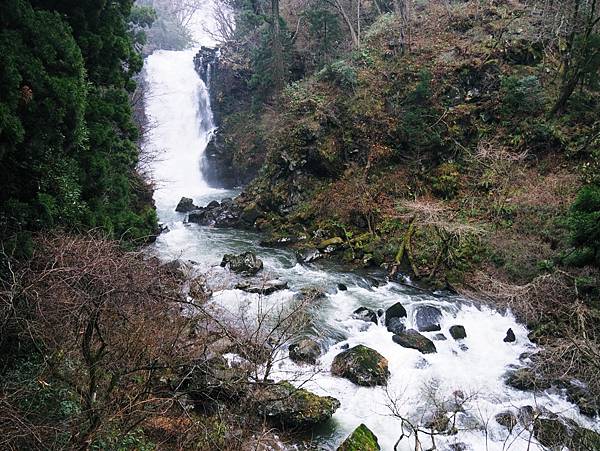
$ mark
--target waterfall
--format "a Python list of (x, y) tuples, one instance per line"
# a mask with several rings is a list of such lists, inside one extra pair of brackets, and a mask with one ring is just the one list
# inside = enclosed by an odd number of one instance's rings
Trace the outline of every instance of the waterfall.
[(155, 52), (146, 59), (146, 76), (147, 92), (145, 102), (145, 110), (152, 125), (144, 146), (157, 156), (157, 161), (153, 167), (153, 177), (156, 187), (154, 196), (159, 217), (162, 221), (168, 221), (173, 217), (172, 210), (182, 196), (200, 197), (213, 191), (208, 186), (202, 175), (203, 154), (214, 130), (214, 126), (209, 94), (206, 86), (197, 73), (193, 65), (194, 50), (176, 51), (159, 50)]

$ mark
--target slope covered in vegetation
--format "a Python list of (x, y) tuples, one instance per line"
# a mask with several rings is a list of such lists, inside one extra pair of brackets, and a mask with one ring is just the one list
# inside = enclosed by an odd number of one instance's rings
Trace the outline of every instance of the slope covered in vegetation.
[[(271, 235), (264, 244), (297, 246), (301, 258), (331, 258), (360, 266), (383, 266), (394, 276), (403, 273), (432, 286), (450, 288), (512, 308), (533, 330), (530, 338), (546, 344), (547, 355), (539, 364), (550, 379), (568, 371), (597, 388), (598, 253), (599, 173), (598, 71), (600, 62), (597, 6), (589, 2), (554, 3), (505, 1), (485, 2), (429, 2), (363, 3), (362, 35), (355, 36), (358, 22), (346, 23), (342, 12), (356, 7), (356, 2), (312, 3), (303, 9), (294, 8), (293, 2), (281, 2), (283, 57), (286, 84), (279, 90), (273, 80), (276, 55), (267, 53), (276, 37), (268, 5), (235, 4), (239, 20), (262, 24), (261, 32), (241, 26), (224, 46), (213, 88), (213, 103), (222, 121), (211, 151), (217, 163), (235, 173), (261, 168), (237, 202), (255, 228)], [(325, 29), (337, 33), (334, 41), (323, 40)], [(326, 12), (315, 18), (318, 6)]]

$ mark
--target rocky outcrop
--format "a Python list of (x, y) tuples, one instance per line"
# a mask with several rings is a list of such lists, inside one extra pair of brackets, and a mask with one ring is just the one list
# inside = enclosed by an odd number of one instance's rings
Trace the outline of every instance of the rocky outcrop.
[(292, 361), (299, 363), (306, 363), (315, 364), (317, 359), (321, 356), (321, 350), (319, 344), (315, 340), (309, 339), (303, 339), (298, 342), (293, 344), (289, 346), (289, 356)]
[[(202, 47), (195, 57), (194, 62), (196, 70), (206, 85), (209, 91), (213, 120), (217, 128), (204, 153), (204, 163), (202, 167), (204, 178), (211, 186), (225, 188), (232, 188), (245, 185), (255, 177), (262, 164), (261, 158), (239, 158), (240, 146), (231, 143), (223, 138), (223, 131), (241, 128), (237, 123), (230, 124), (232, 115), (240, 110), (246, 113), (245, 109), (252, 99), (252, 92), (247, 83), (253, 75), (248, 61), (244, 60), (241, 54), (225, 46), (219, 49), (214, 49)], [(256, 144), (252, 142), (248, 144), (252, 147)]]
[(239, 255), (225, 254), (220, 265), (222, 267), (228, 267), (230, 271), (244, 275), (253, 275), (259, 272), (263, 267), (263, 262), (252, 252), (246, 252)]
[(328, 396), (322, 397), (304, 389), (299, 389), (285, 381), (280, 383), (257, 387), (253, 394), (258, 406), (259, 411), (275, 424), (281, 426), (293, 428), (308, 428), (328, 420), (340, 406), (340, 402), (336, 399)]
[(229, 204), (220, 204), (217, 202), (213, 201), (208, 206), (191, 211), (188, 215), (187, 222), (195, 223), (200, 225), (223, 228), (242, 226), (241, 216), (242, 212), (240, 207), (233, 203)]
[(332, 374), (348, 379), (358, 385), (367, 386), (385, 385), (389, 376), (388, 363), (387, 359), (376, 351), (363, 345), (358, 345), (338, 354), (334, 359), (331, 368)]
[(190, 211), (196, 210), (200, 208), (193, 204), (193, 199), (185, 197), (182, 197), (175, 209), (176, 212), (185, 213), (192, 212)]
[(417, 350), (424, 354), (437, 352), (436, 348), (433, 342), (426, 337), (422, 335), (414, 329), (410, 329), (393, 336), (392, 338), (394, 342), (406, 348), (416, 349)]
[(378, 439), (366, 425), (360, 424), (352, 433), (337, 449), (337, 451), (377, 451), (381, 449), (378, 443)]

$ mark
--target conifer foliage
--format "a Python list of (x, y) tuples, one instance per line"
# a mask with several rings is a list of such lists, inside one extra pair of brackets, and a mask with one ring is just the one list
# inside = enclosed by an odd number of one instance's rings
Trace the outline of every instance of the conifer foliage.
[(0, 195), (0, 224), (2, 236), (7, 237), (20, 230), (35, 230), (58, 226), (73, 228), (101, 227), (114, 236), (135, 239), (150, 235), (156, 224), (155, 213), (149, 202), (148, 190), (136, 175), (138, 130), (133, 122), (128, 94), (136, 87), (132, 77), (142, 68), (142, 57), (134, 51), (134, 35), (128, 31), (133, 0), (121, 0), (112, 2), (36, 0), (8, 0), (0, 7), (0, 175), (3, 185)]

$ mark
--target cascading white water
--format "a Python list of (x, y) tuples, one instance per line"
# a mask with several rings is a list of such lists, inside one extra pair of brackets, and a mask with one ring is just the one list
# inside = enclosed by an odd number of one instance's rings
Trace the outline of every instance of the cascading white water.
[[(182, 258), (196, 261), (202, 269), (215, 267), (224, 253), (253, 250), (264, 260), (267, 272), (289, 282), (289, 288), (264, 298), (232, 289), (216, 291), (213, 301), (236, 316), (244, 306), (255, 306), (260, 302), (275, 305), (286, 304), (302, 288), (319, 287), (329, 293), (321, 302), (313, 320), (325, 353), (314, 366), (298, 366), (283, 355), (272, 376), (278, 379), (292, 379), (319, 394), (334, 396), (342, 402), (333, 419), (334, 429), (320, 432), (315, 438), (323, 449), (335, 449), (347, 434), (363, 422), (378, 436), (382, 450), (393, 450), (401, 432), (400, 420), (391, 416), (390, 401), (396, 398), (399, 412), (417, 424), (436, 407), (428, 396), (435, 391), (437, 401), (450, 399), (460, 392), (469, 399), (457, 419), (458, 434), (451, 436), (436, 436), (437, 449), (451, 449), (452, 444), (463, 443), (471, 450), (533, 450), (538, 446), (529, 433), (515, 428), (512, 434), (493, 420), (497, 413), (527, 405), (542, 406), (587, 427), (598, 429), (598, 423), (582, 417), (575, 406), (569, 403), (558, 393), (534, 393), (516, 391), (503, 384), (503, 375), (511, 365), (520, 365), (520, 354), (536, 350), (527, 338), (527, 329), (516, 323), (510, 312), (502, 314), (486, 307), (478, 307), (459, 298), (435, 296), (414, 291), (395, 283), (386, 283), (375, 289), (359, 275), (297, 264), (291, 252), (257, 247), (258, 237), (250, 233), (230, 230), (217, 230), (184, 223), (185, 216), (173, 211), (181, 196), (191, 197), (201, 205), (236, 193), (210, 188), (203, 179), (200, 165), (202, 156), (214, 127), (207, 88), (195, 71), (192, 60), (196, 50), (180, 51), (157, 51), (146, 59), (146, 79), (148, 90), (146, 113), (154, 126), (145, 143), (146, 148), (161, 152), (154, 166), (154, 175), (157, 185), (155, 197), (159, 219), (171, 229), (159, 237), (154, 249), (163, 259)], [(352, 318), (352, 311), (361, 306), (383, 310), (399, 300), (408, 310), (408, 327), (412, 326), (414, 313), (420, 305), (431, 305), (443, 310), (442, 331), (449, 340), (436, 342), (438, 353), (425, 355), (394, 343), (385, 327)], [(389, 361), (390, 379), (387, 387), (359, 387), (344, 379), (332, 376), (329, 370), (333, 359), (346, 345), (363, 344), (377, 350)], [(449, 338), (448, 328), (456, 324), (464, 325), (467, 335), (462, 344)], [(503, 338), (509, 326), (516, 332), (517, 343), (504, 343)], [(405, 439), (398, 444), (398, 450), (415, 449), (411, 439)], [(337, 291), (340, 281), (348, 286), (348, 291)], [(421, 434), (425, 450), (428, 442), (427, 435)]]

